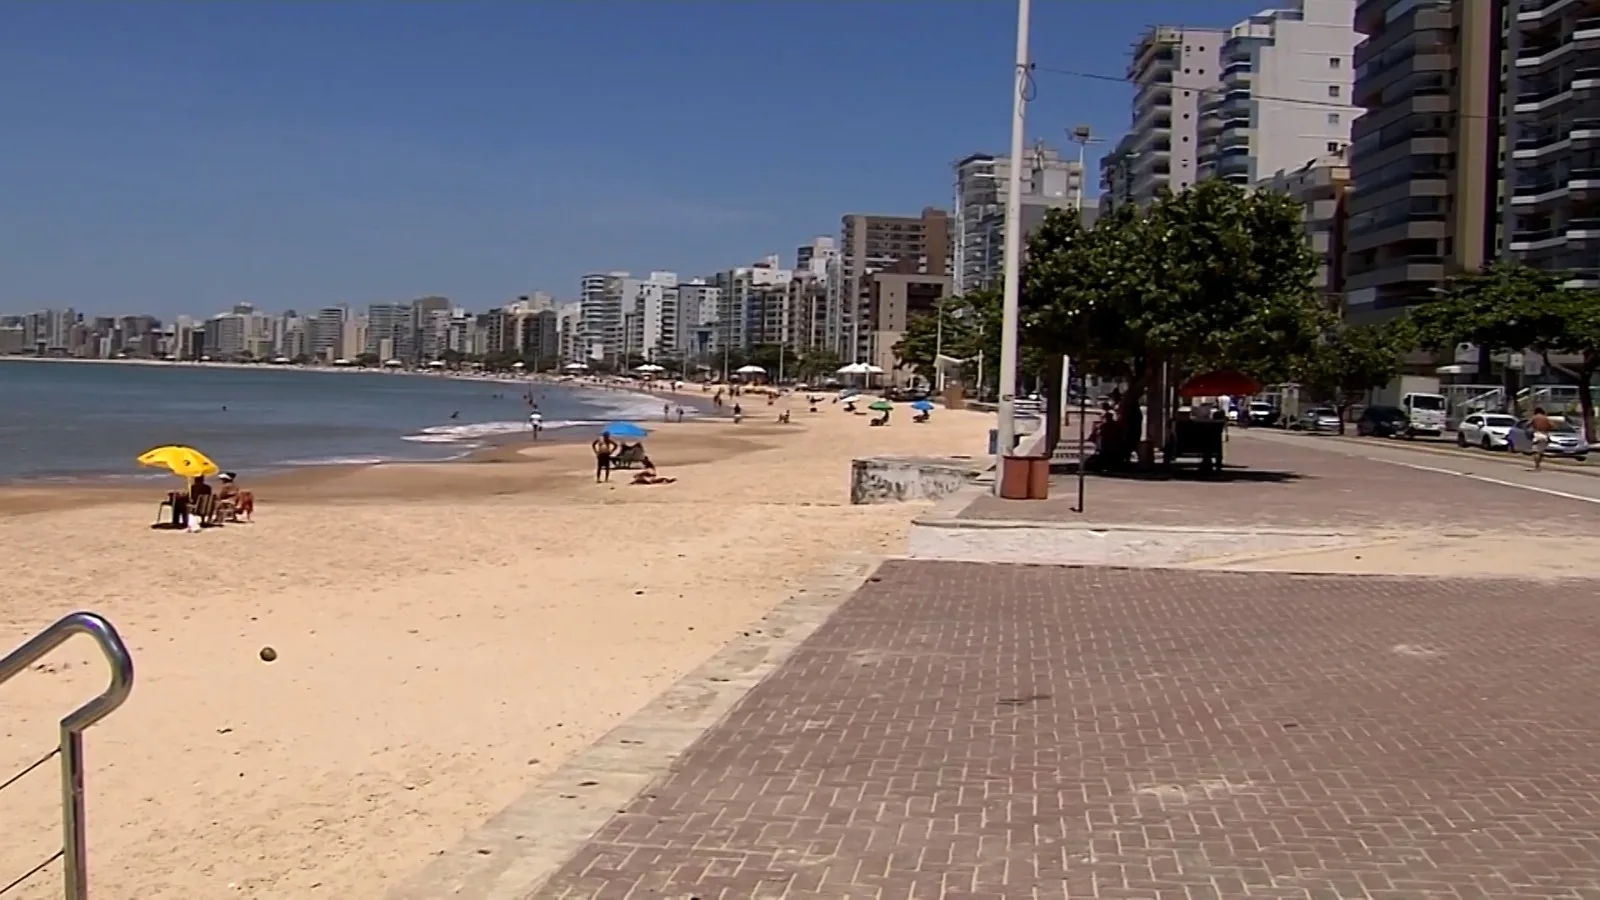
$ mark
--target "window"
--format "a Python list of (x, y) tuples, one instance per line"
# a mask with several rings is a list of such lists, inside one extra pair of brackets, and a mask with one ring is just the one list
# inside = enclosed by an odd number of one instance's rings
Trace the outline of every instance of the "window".
[(1329, 69), (1340, 69), (1342, 65), (1342, 60), (1338, 57), (1329, 57)]
[(1327, 88), (1327, 93), (1329, 97), (1333, 97), (1336, 98), (1341, 96), (1341, 89), (1339, 85), (1329, 85)]
[(1340, 113), (1329, 113), (1327, 116), (1327, 124), (1334, 125), (1340, 124)]
[(1334, 153), (1339, 151), (1341, 147), (1340, 143), (1336, 141), (1330, 141), (1326, 143), (1327, 152)]

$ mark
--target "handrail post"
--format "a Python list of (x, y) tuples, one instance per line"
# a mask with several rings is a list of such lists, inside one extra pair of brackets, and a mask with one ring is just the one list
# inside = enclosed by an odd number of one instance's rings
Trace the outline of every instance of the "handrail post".
[(111, 622), (94, 613), (79, 611), (67, 615), (0, 659), (0, 683), (9, 680), (76, 634), (89, 634), (105, 656), (110, 669), (110, 683), (103, 692), (60, 720), (60, 742), (58, 748), (61, 757), (64, 890), (65, 900), (88, 900), (86, 817), (84, 773), (83, 732), (119, 707), (127, 698), (132, 688), (134, 672), (130, 654)]
[(63, 873), (65, 900), (88, 900), (88, 890), (86, 808), (84, 781), (83, 737), (82, 730), (74, 730), (64, 723), (61, 727), (61, 761), (63, 824)]

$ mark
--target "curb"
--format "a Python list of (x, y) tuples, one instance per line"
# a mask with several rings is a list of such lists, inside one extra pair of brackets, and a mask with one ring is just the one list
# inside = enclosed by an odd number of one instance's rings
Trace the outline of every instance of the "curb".
[(527, 900), (613, 816), (669, 769), (677, 757), (727, 714), (734, 705), (778, 666), (875, 572), (882, 559), (852, 553), (771, 611), (743, 637), (734, 639), (706, 662), (522, 795), (459, 844), (392, 889), (388, 900), (435, 900), (449, 896), (477, 900)]

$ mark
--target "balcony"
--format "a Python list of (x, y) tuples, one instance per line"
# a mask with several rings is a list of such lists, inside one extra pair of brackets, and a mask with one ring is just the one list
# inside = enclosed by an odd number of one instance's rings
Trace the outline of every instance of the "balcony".
[(1580, 4), (1584, 0), (1523, 0), (1518, 11), (1516, 19), (1520, 23), (1536, 23), (1552, 19), (1559, 16), (1567, 10)]

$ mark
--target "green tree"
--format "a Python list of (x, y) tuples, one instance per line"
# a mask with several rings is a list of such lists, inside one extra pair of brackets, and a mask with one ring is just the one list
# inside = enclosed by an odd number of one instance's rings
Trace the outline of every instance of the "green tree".
[(801, 352), (797, 365), (797, 373), (800, 378), (809, 381), (817, 380), (834, 374), (843, 364), (837, 352), (822, 348), (811, 348)]
[(357, 366), (370, 368), (380, 365), (382, 361), (378, 354), (369, 352), (364, 352), (357, 355), (353, 361)]
[(1351, 406), (1365, 398), (1368, 393), (1389, 383), (1399, 374), (1401, 357), (1406, 349), (1406, 337), (1399, 328), (1391, 326), (1355, 326), (1332, 333), (1296, 359), (1290, 366), (1290, 375), (1317, 399), (1331, 402), (1339, 412), (1339, 433), (1344, 434), (1346, 414)]
[[(1518, 352), (1539, 353), (1548, 369), (1578, 388), (1580, 408), (1588, 440), (1596, 440), (1592, 388), (1595, 373), (1600, 370), (1600, 297), (1594, 292), (1563, 287), (1571, 277), (1564, 273), (1537, 269), (1518, 262), (1501, 261), (1476, 272), (1450, 279), (1437, 300), (1413, 308), (1405, 322), (1415, 346), (1431, 350), (1449, 349), (1460, 343), (1472, 343), (1492, 354)], [(1577, 357), (1576, 365), (1559, 365), (1552, 358), (1559, 355)]]
[[(1140, 432), (1139, 406), (1148, 399), (1152, 434), (1164, 434), (1168, 387), (1190, 373), (1227, 367), (1262, 377), (1275, 368), (1273, 362), (1307, 352), (1329, 321), (1313, 282), (1316, 263), (1302, 230), (1300, 205), (1287, 196), (1267, 191), (1250, 191), (1219, 181), (1206, 181), (1178, 195), (1164, 194), (1145, 212), (1120, 207), (1088, 229), (1080, 228), (1069, 213), (1052, 214), (1030, 241), (1023, 284), (1025, 340), (1042, 351), (1072, 354), (1087, 371), (1128, 380), (1121, 402), (1123, 433), (1107, 435), (1113, 459), (1124, 458)], [(1144, 447), (1143, 462), (1153, 462), (1153, 449)]]
[[(912, 316), (901, 338), (892, 349), (899, 363), (910, 368), (931, 384), (937, 384), (936, 355), (966, 361), (962, 374), (963, 382), (984, 381), (992, 385), (998, 372), (1000, 337), (1001, 294), (996, 290), (982, 289), (959, 296), (943, 298), (933, 312)], [(979, 359), (985, 372), (979, 373)]]

